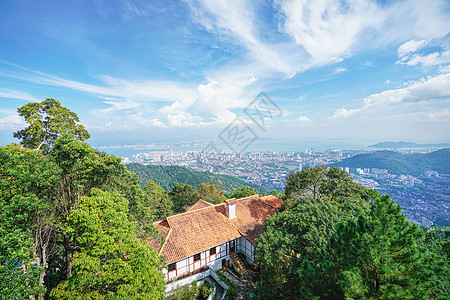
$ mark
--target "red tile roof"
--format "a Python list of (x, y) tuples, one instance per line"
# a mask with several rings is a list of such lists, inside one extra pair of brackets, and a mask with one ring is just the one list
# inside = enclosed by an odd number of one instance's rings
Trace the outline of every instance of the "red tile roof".
[(259, 237), (263, 230), (264, 221), (266, 217), (275, 213), (277, 208), (268, 204), (258, 195), (252, 196), (240, 199), (233, 199), (232, 203), (236, 204), (236, 218), (228, 219), (225, 212), (225, 203), (214, 205), (201, 200), (189, 208), (187, 212), (168, 217), (165, 219), (154, 223), (158, 231), (165, 241), (164, 245), (161, 247), (159, 242), (154, 240), (150, 241), (149, 244), (157, 249), (159, 253), (165, 257), (168, 264), (177, 261), (226, 242), (241, 236), (245, 236), (248, 240), (254, 244), (257, 237)]
[(188, 207), (186, 211), (190, 211), (207, 207), (212, 206), (214, 205), (210, 203), (203, 200), (199, 200), (199, 201), (192, 205)]
[(283, 203), (284, 202), (280, 199), (272, 195), (268, 195), (260, 198), (266, 203), (276, 208), (280, 208)]

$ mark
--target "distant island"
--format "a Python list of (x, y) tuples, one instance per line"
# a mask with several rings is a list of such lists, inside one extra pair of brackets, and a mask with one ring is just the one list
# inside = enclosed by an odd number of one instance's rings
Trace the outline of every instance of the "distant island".
[(367, 147), (376, 148), (392, 149), (403, 148), (445, 148), (450, 147), (450, 143), (430, 144), (416, 144), (418, 143), (399, 141), (401, 142), (382, 142), (372, 145), (371, 145)]
[(450, 174), (450, 148), (445, 148), (430, 153), (424, 154), (417, 153), (409, 154), (403, 154), (393, 151), (386, 150), (373, 152), (366, 154), (359, 154), (349, 158), (345, 159), (338, 163), (334, 163), (333, 165), (341, 167), (358, 168), (369, 168), (386, 169), (391, 174), (400, 174), (419, 175), (427, 171), (436, 171), (445, 174)]

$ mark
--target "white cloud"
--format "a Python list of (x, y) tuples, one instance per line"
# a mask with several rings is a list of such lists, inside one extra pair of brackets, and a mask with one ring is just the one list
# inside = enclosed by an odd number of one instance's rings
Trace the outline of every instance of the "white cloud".
[(427, 39), (423, 39), (421, 40), (411, 40), (406, 42), (399, 46), (398, 51), (398, 56), (401, 57), (402, 57), (410, 53), (415, 52), (421, 49), (427, 45), (427, 44), (431, 41)]
[(438, 72), (441, 73), (450, 73), (450, 63), (449, 65), (441, 66), (439, 67)]
[(439, 65), (446, 64), (450, 63), (450, 50), (446, 50), (446, 51), (440, 53), (438, 52), (431, 53), (426, 55), (421, 55), (417, 54), (413, 55), (410, 57), (404, 58), (398, 61), (398, 63), (404, 64), (412, 66), (415, 66), (420, 64), (426, 67)]
[(307, 117), (306, 116), (300, 115), (298, 119), (298, 122), (299, 120), (302, 124), (307, 125), (311, 125), (312, 123), (312, 121)]
[(184, 127), (199, 126), (204, 125), (206, 124), (202, 122), (202, 118), (198, 116), (194, 116), (189, 113), (185, 112), (187, 113), (169, 114), (167, 115), (167, 119), (170, 127)]
[(20, 125), (25, 125), (25, 123), (16, 113), (15, 115), (11, 115), (1, 118), (0, 119), (0, 129), (7, 129), (16, 128)]
[(335, 69), (333, 72), (335, 74), (337, 74), (342, 73), (347, 71), (346, 68), (340, 67), (336, 68)]
[(15, 90), (5, 89), (0, 89), (0, 98), (18, 99), (21, 100), (35, 102), (39, 101), (39, 99), (27, 93)]
[[(288, 57), (297, 56), (294, 51), (286, 51), (293, 46), (287, 44), (283, 45), (269, 44), (262, 41), (259, 36), (260, 29), (257, 25), (258, 16), (256, 14), (253, 1), (243, 0), (230, 1), (220, 0), (193, 0), (188, 2), (194, 17), (194, 21), (205, 27), (209, 31), (224, 36), (229, 36), (233, 38), (230, 41), (238, 44), (246, 49), (251, 60), (250, 64), (257, 69), (256, 74), (260, 70), (268, 70), (271, 72), (280, 72), (292, 77), (296, 72)], [(255, 61), (258, 64), (254, 65)]]
[(294, 40), (297, 44), (302, 46), (312, 58), (312, 63), (318, 66), (340, 61), (344, 58), (350, 56), (351, 49), (357, 42), (361, 33), (367, 29), (380, 27), (384, 20), (385, 16), (381, 13), (376, 4), (368, 1), (340, 1), (334, 0), (316, 1), (292, 0), (290, 1), (280, 1), (281, 12), (284, 17), (284, 29)]
[(168, 127), (166, 125), (159, 120), (155, 118), (155, 119), (150, 120), (150, 122), (149, 122), (152, 126), (162, 128)]
[(414, 0), (379, 5), (376, 1), (364, 0), (357, 1), (323, 0), (319, 1), (297, 0), (278, 0), (273, 7), (279, 20), (278, 29), (281, 34), (285, 34), (292, 39), (272, 40), (268, 38), (259, 15), (260, 11), (254, 2), (243, 0), (232, 1), (220, 0), (187, 0), (191, 9), (194, 21), (202, 25), (205, 29), (230, 43), (234, 43), (247, 50), (247, 58), (241, 67), (252, 69), (253, 75), (259, 78), (271, 76), (278, 72), (289, 78), (300, 72), (310, 69), (338, 62), (352, 55), (352, 52), (365, 48), (396, 42), (403, 42), (407, 39), (418, 38), (422, 39), (406, 42), (400, 48), (398, 53), (406, 53), (418, 48), (428, 40), (447, 34), (450, 23), (449, 18), (444, 12), (449, 4), (442, 0), (430, 0), (425, 10), (422, 2)]
[(439, 123), (446, 122), (450, 122), (450, 110), (448, 109), (442, 109), (437, 111), (427, 112), (421, 113), (419, 117), (416, 120), (423, 123), (428, 122), (435, 122)]
[(330, 120), (334, 120), (343, 119), (348, 117), (361, 110), (359, 109), (351, 109), (339, 108), (341, 109), (337, 109), (333, 115), (334, 116), (329, 117)]
[(412, 102), (435, 101), (441, 99), (450, 99), (450, 73), (446, 73), (428, 77), (415, 81), (409, 82), (407, 86), (403, 88), (388, 90), (368, 96), (364, 100), (365, 107), (381, 103), (390, 104), (396, 104)]

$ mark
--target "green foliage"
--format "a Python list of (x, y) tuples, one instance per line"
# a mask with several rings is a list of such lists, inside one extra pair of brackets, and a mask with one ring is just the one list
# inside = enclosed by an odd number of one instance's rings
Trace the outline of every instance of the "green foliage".
[(94, 149), (82, 140), (88, 138), (89, 134), (78, 122), (77, 116), (54, 100), (48, 99), (41, 103), (31, 103), (20, 108), (19, 112), (25, 118), (30, 127), (16, 133), (24, 145), (45, 150), (38, 151), (11, 145), (0, 149), (0, 259), (0, 299), (23, 299), (37, 295), (39, 299), (48, 298), (51, 290), (56, 287), (55, 292), (61, 298), (97, 297), (120, 298), (124, 295), (134, 298), (160, 298), (164, 290), (160, 259), (155, 251), (137, 239), (136, 234), (147, 239), (146, 230), (153, 229), (153, 208), (148, 205), (148, 196), (139, 186), (139, 179), (122, 165), (120, 159)]
[(173, 204), (169, 196), (169, 194), (160, 187), (153, 181), (149, 180), (144, 188), (144, 192), (146, 193), (149, 204), (153, 209), (153, 215), (156, 220), (162, 219), (166, 217), (174, 214), (173, 209)]
[(127, 211), (128, 202), (116, 193), (108, 193), (94, 188), (91, 197), (84, 197), (80, 199), (79, 207), (70, 212), (68, 234), (76, 234), (80, 249), (74, 256), (74, 270), (69, 279), (63, 282), (52, 292), (52, 296), (59, 299), (162, 299), (164, 291), (164, 284), (162, 272), (162, 264), (155, 250), (136, 238), (134, 224), (128, 220)]
[(45, 292), (45, 287), (39, 284), (39, 277), (42, 272), (42, 269), (28, 263), (22, 265), (18, 262), (9, 261), (0, 265), (0, 299), (19, 300), (25, 299), (39, 294)]
[(190, 285), (186, 285), (178, 287), (172, 291), (170, 295), (165, 299), (169, 300), (191, 300), (196, 299), (196, 298), (199, 294), (199, 288), (197, 285), (197, 281), (194, 280)]
[(201, 183), (197, 188), (197, 189), (194, 194), (194, 201), (203, 200), (210, 203), (217, 204), (221, 203), (225, 200), (226, 200), (223, 189), (218, 185), (205, 183)]
[(228, 198), (234, 198), (238, 199), (258, 194), (258, 192), (256, 189), (249, 187), (241, 187), (233, 192), (233, 194)]
[(305, 198), (313, 201), (317, 201), (323, 198), (326, 198), (330, 200), (345, 201), (347, 199), (359, 198), (364, 192), (364, 187), (354, 182), (348, 173), (336, 167), (318, 166), (320, 167), (311, 168), (307, 167), (301, 171), (288, 174), (286, 178), (287, 183), (285, 189), (286, 199), (289, 206), (296, 202)]
[(380, 197), (376, 191), (362, 188), (348, 179), (348, 175), (333, 168), (318, 167), (313, 169), (306, 169), (289, 177), (286, 195), (290, 203), (285, 210), (266, 219), (264, 232), (257, 241), (256, 253), (255, 257), (260, 264), (261, 280), (257, 287), (258, 297), (262, 299), (357, 299), (392, 298), (390, 299), (427, 299), (432, 298), (445, 299), (448, 295), (448, 265), (439, 240), (434, 233), (424, 231), (408, 221), (401, 212), (401, 208), (386, 196)]
[(303, 282), (306, 287), (302, 291), (303, 298), (375, 298), (414, 299), (446, 298), (448, 294), (448, 279), (449, 273), (446, 262), (434, 249), (432, 239), (425, 239), (424, 232), (414, 224), (409, 222), (401, 212), (400, 206), (395, 204), (388, 196), (383, 196), (375, 201), (371, 206), (369, 214), (360, 216), (357, 220), (352, 220), (337, 225), (335, 234), (330, 238), (326, 248), (321, 249), (319, 263), (314, 266), (305, 261), (301, 267), (299, 280)]
[(225, 192), (230, 193), (239, 188), (245, 186), (251, 187), (256, 189), (262, 193), (267, 193), (271, 191), (267, 188), (251, 184), (245, 181), (232, 176), (217, 174), (206, 172), (193, 171), (181, 166), (169, 166), (149, 165), (145, 166), (140, 164), (127, 164), (128, 170), (136, 174), (142, 182), (142, 188), (148, 180), (152, 180), (165, 190), (168, 191), (172, 190), (176, 184), (181, 183), (188, 184), (195, 188), (196, 188), (202, 183), (216, 184), (221, 186)]
[(178, 213), (186, 211), (187, 207), (195, 203), (194, 195), (194, 191), (195, 191), (193, 187), (187, 184), (181, 183), (179, 183), (174, 186), (174, 188), (170, 191), (169, 195), (172, 202), (174, 206), (174, 213)]
[(261, 282), (259, 289), (260, 294), (269, 299), (277, 298), (277, 294), (289, 298), (296, 299), (299, 290), (303, 283), (299, 281), (296, 274), (303, 260), (315, 261), (319, 250), (326, 246), (329, 238), (336, 231), (335, 227), (341, 221), (355, 218), (366, 210), (365, 205), (359, 205), (352, 203), (340, 203), (332, 201), (325, 201), (321, 202), (310, 202), (297, 204), (291, 208), (266, 219), (264, 232), (257, 241), (255, 257), (260, 264)]
[(170, 295), (165, 298), (168, 300), (192, 300), (196, 299), (201, 300), (206, 300), (209, 295), (213, 293), (213, 285), (205, 279), (199, 287), (197, 281), (194, 280), (190, 285), (186, 285), (178, 287), (171, 291)]
[(48, 151), (59, 136), (63, 133), (68, 133), (80, 140), (88, 139), (90, 136), (84, 126), (78, 123), (79, 119), (77, 115), (61, 105), (59, 101), (52, 99), (47, 99), (39, 103), (29, 103), (19, 108), (18, 111), (19, 115), (25, 118), (25, 120), (29, 126), (26, 128), (14, 133), (14, 137), (20, 139), (23, 146), (33, 149)]
[(219, 277), (228, 287), (228, 289), (225, 298), (227, 300), (233, 300), (237, 296), (236, 285), (232, 282), (224, 275), (221, 272), (221, 270), (219, 270), (215, 272)]
[(57, 167), (38, 151), (22, 148), (15, 144), (0, 148), (0, 272), (0, 298), (20, 299), (46, 291), (38, 282), (43, 271), (40, 266), (41, 262), (37, 240), (41, 222), (41, 217), (50, 209), (51, 199), (48, 195), (52, 187), (56, 182), (59, 173)]
[(209, 296), (210, 295), (214, 293), (214, 288), (213, 284), (209, 281), (208, 280), (204, 280), (200, 286), (199, 291), (198, 299), (201, 300), (206, 300)]

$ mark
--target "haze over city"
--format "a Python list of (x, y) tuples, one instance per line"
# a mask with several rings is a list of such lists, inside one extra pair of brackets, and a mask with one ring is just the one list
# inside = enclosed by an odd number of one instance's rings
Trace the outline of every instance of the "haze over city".
[[(54, 98), (78, 115), (91, 134), (90, 144), (97, 146), (158, 141), (214, 139), (239, 116), (266, 144), (279, 140), (317, 144), (332, 148), (348, 145), (366, 146), (380, 141), (445, 142), (450, 141), (450, 34), (450, 2), (437, 0), (429, 1), (233, 1), (200, 1), (85, 1), (65, 2), (43, 1), (1, 1), (0, 6), (1, 27), (0, 32), (0, 143), (4, 145), (18, 140), (13, 139), (11, 132), (25, 127), (24, 120), (18, 116), (15, 109), (28, 102)], [(245, 113), (245, 108), (263, 91), (282, 112), (267, 119), (263, 128), (257, 127)]]

